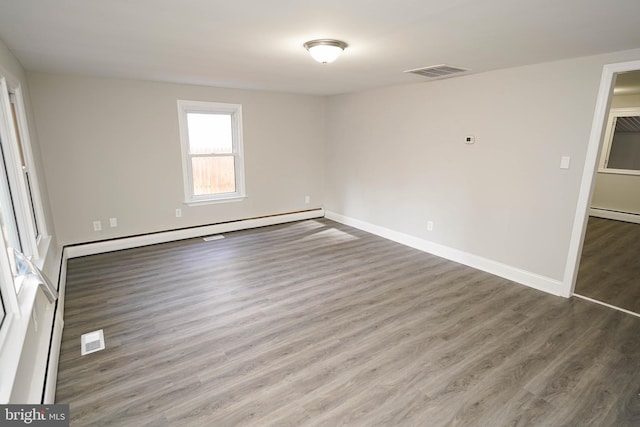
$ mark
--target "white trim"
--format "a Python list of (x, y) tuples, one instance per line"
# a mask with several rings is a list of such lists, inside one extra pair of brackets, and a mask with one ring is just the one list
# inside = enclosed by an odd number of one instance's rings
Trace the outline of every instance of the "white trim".
[(640, 224), (640, 214), (636, 214), (624, 212), (615, 211), (606, 209), (596, 208), (591, 208), (588, 215), (601, 218), (621, 221)]
[[(6, 323), (0, 332), (0, 403), (7, 403), (14, 392), (14, 384), (19, 369), (27, 374), (20, 377), (22, 381), (28, 381), (28, 384), (22, 384), (28, 395), (19, 397), (27, 401), (20, 403), (40, 403), (53, 319), (53, 305), (48, 305), (40, 312), (34, 311), (43, 306), (38, 300), (39, 280), (31, 275), (25, 278), (18, 294), (14, 289), (6, 289), (13, 282), (4, 239), (0, 238), (0, 283), (7, 313)], [(36, 265), (41, 268), (45, 262), (52, 239), (47, 235), (46, 220), (43, 212), (28, 128), (26, 112), (20, 82), (0, 68), (0, 132), (5, 156), (4, 161), (11, 191), (11, 199), (14, 207), (18, 231), (22, 244), (22, 253), (33, 257)], [(25, 366), (24, 350), (25, 341), (30, 334), (35, 334), (37, 340), (34, 360), (34, 366)], [(28, 187), (19, 151), (23, 153), (25, 166), (31, 181)], [(33, 217), (34, 212), (41, 236), (37, 236)], [(11, 97), (14, 97), (15, 121), (12, 111)], [(40, 318), (36, 321), (36, 312)], [(17, 141), (20, 134), (21, 142)]]
[[(38, 342), (35, 360), (32, 366), (31, 379), (31, 383), (28, 392), (27, 402), (37, 404), (41, 402), (47, 366), (47, 360), (49, 355), (51, 334), (54, 320), (54, 316), (55, 304), (47, 304), (45, 311), (40, 316), (37, 333), (36, 331)], [(34, 306), (33, 310), (37, 309)]]
[(50, 356), (47, 372), (44, 385), (44, 398), (42, 402), (44, 404), (51, 404), (55, 403), (55, 397), (57, 385), (57, 379), (59, 362), (59, 358), (61, 350), (61, 345), (64, 322), (61, 314), (56, 314), (55, 324), (53, 332), (52, 344), (49, 352)]
[(2, 114), (2, 118), (7, 129), (3, 133), (1, 142), (4, 148), (5, 163), (15, 212), (18, 230), (23, 245), (22, 252), (37, 259), (39, 258), (35, 229), (28, 199), (27, 186), (18, 153), (19, 145), (15, 128), (11, 114), (11, 105), (8, 86), (5, 77), (0, 80), (0, 99)]
[(376, 235), (437, 256), (469, 266), (548, 293), (559, 296), (570, 297), (568, 293), (562, 291), (562, 283), (557, 280), (530, 272), (492, 260), (419, 238), (370, 223), (328, 211), (324, 214), (328, 219), (363, 230)]
[[(34, 210), (36, 215), (37, 224), (39, 229), (40, 236), (45, 237), (49, 236), (44, 211), (42, 205), (42, 201), (38, 177), (31, 146), (31, 140), (28, 127), (26, 110), (24, 104), (24, 100), (21, 85), (14, 86), (10, 86), (15, 97), (15, 103), (16, 113), (22, 145), (22, 150), (30, 178), (29, 182)], [(43, 256), (46, 254), (46, 248), (45, 251), (40, 251), (38, 255)]]
[(22, 356), (24, 343), (27, 335), (31, 316), (39, 286), (37, 279), (31, 275), (26, 278), (20, 294), (20, 315), (14, 315), (4, 343), (0, 349), (0, 366), (3, 374), (0, 383), (0, 404), (8, 404), (10, 398)]
[(621, 175), (640, 176), (640, 170), (618, 169), (598, 169), (598, 173), (604, 173), (606, 174)]
[[(178, 100), (178, 119), (183, 169), (184, 201), (187, 205), (194, 205), (243, 200), (246, 196), (244, 166), (243, 137), (242, 104), (223, 103), (200, 101)], [(190, 153), (189, 133), (187, 117), (188, 113), (228, 114), (231, 120), (232, 152), (223, 154), (226, 156), (233, 156), (234, 160), (235, 186), (235, 191), (231, 193), (225, 193), (198, 195), (193, 195), (193, 180), (192, 157), (211, 157), (222, 156), (222, 154), (212, 154), (208, 156), (200, 155), (194, 155)]]
[(44, 386), (39, 388), (44, 390), (43, 404), (51, 404), (55, 403), (55, 398), (59, 361), (64, 323), (64, 306), (66, 290), (67, 262), (67, 252), (63, 250), (61, 262), (58, 289), (58, 296), (57, 309), (55, 313), (53, 332), (53, 336), (51, 339), (51, 347), (48, 352), (49, 356), (49, 362), (47, 368), (47, 374), (44, 380)]
[(279, 224), (315, 218), (320, 218), (324, 216), (324, 210), (320, 208), (314, 210), (243, 220), (197, 227), (138, 236), (66, 247), (65, 252), (68, 258), (72, 258), (138, 247), (167, 242), (247, 229)]
[(601, 144), (609, 107), (609, 102), (613, 89), (613, 84), (615, 73), (636, 70), (640, 69), (640, 60), (604, 65), (602, 73), (590, 136), (586, 154), (582, 178), (573, 225), (572, 233), (565, 268), (562, 293), (573, 294), (577, 277), (579, 263), (583, 245), (590, 205), (592, 198), (600, 151)]
[(587, 297), (576, 293), (574, 293), (573, 296), (577, 297), (584, 300), (600, 305), (619, 311), (636, 317), (640, 317), (640, 314), (635, 312), (624, 309), (604, 302)]
[(211, 200), (210, 199), (198, 201), (185, 201), (184, 203), (189, 206), (196, 206), (209, 204), (214, 203), (223, 203), (240, 202), (245, 200), (248, 196), (234, 196), (232, 197), (222, 197)]

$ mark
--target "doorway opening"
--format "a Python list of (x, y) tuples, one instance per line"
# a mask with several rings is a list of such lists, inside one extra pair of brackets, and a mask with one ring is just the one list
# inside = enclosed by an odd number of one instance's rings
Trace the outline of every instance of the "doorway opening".
[(635, 156), (640, 163), (640, 60), (604, 66), (581, 187), (565, 276), (565, 283), (571, 283), (572, 295), (611, 307), (640, 317), (640, 166), (636, 167)]

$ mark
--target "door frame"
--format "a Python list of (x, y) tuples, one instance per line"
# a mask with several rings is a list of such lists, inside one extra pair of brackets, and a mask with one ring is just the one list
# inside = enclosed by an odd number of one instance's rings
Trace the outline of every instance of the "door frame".
[(563, 282), (569, 297), (574, 294), (578, 270), (582, 252), (591, 202), (595, 185), (595, 179), (598, 169), (599, 159), (613, 91), (615, 77), (617, 73), (640, 70), (640, 60), (621, 62), (622, 63), (607, 64), (603, 68), (590, 136), (588, 144), (573, 226)]

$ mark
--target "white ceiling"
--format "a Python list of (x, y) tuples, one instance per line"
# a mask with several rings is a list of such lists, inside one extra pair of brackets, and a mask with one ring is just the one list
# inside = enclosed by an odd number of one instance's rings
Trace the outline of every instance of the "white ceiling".
[[(335, 94), (388, 85), (425, 81), (424, 77), (402, 73), (406, 70), (444, 63), (469, 68), (476, 72), (640, 47), (640, 0), (313, 0), (0, 0), (0, 37), (16, 56), (27, 70), (83, 74), (316, 94)], [(317, 38), (339, 38), (350, 45), (336, 63), (323, 65), (313, 61), (302, 47), (303, 42)]]

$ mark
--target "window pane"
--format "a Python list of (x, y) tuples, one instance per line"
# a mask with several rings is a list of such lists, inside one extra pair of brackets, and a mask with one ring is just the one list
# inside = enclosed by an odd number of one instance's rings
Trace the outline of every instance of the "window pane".
[(22, 247), (19, 235), (12, 194), (10, 187), (2, 145), (0, 140), (0, 168), (0, 224), (2, 228), (2, 233), (8, 248), (13, 248), (22, 252)]
[(231, 115), (227, 114), (195, 113), (188, 113), (187, 117), (189, 140), (189, 146), (190, 154), (217, 154), (232, 153)]
[(11, 102), (11, 110), (13, 121), (13, 123), (18, 141), (18, 151), (24, 176), (25, 176), (25, 182), (27, 186), (28, 198), (29, 205), (36, 234), (36, 237), (40, 235), (33, 197), (28, 169), (26, 163), (24, 153), (23, 140), (20, 131), (15, 103), (15, 96), (12, 94), (10, 98)]
[(219, 157), (200, 157), (192, 158), (193, 187), (193, 194), (196, 196), (211, 194), (226, 193), (232, 193), (236, 191), (235, 180), (234, 156), (221, 156)]
[(611, 143), (609, 160), (607, 167), (612, 169), (635, 170), (640, 170), (640, 116), (630, 116), (626, 117), (622, 116), (617, 118), (614, 135)]

